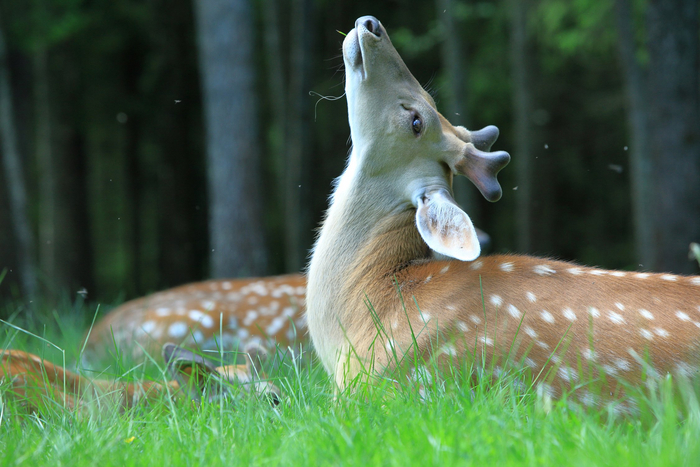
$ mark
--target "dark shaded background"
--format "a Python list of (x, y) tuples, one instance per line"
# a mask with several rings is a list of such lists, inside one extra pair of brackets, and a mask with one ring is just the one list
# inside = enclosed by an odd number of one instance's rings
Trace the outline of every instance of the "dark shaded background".
[[(10, 100), (0, 92), (0, 109), (13, 123), (1, 129), (0, 204), (0, 300), (53, 299), (62, 296), (109, 302), (212, 276), (259, 275), (301, 270), (335, 178), (342, 171), (349, 148), (345, 101), (320, 99), (343, 94), (341, 42), (359, 15), (378, 16), (414, 75), (435, 97), (439, 107), (451, 121), (475, 128), (495, 123), (502, 131), (496, 148), (510, 151), (514, 161), (500, 174), (505, 196), (496, 204), (485, 203), (468, 184), (457, 186), (459, 200), (475, 222), (492, 236), (494, 250), (540, 254), (611, 268), (698, 272), (687, 253), (690, 241), (700, 241), (700, 157), (699, 10), (697, 1), (439, 0), (435, 1), (283, 0), (147, 0), (0, 0), (0, 25), (6, 46), (2, 68)], [(24, 193), (26, 204), (17, 201), (18, 189)], [(13, 153), (20, 165), (8, 163)]]

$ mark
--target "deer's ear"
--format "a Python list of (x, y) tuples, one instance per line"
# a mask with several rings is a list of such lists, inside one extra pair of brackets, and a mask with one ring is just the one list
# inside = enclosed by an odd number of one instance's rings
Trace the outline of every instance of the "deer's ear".
[(163, 355), (169, 376), (175, 379), (192, 400), (199, 402), (203, 399), (207, 400), (211, 400), (219, 396), (223, 388), (216, 378), (219, 374), (215, 365), (210, 361), (200, 355), (171, 343), (166, 343), (163, 348)]
[(418, 230), (421, 236), (431, 249), (438, 253), (464, 261), (472, 261), (480, 255), (480, 244), (474, 227), (469, 217), (456, 203), (446, 189), (440, 188), (431, 191), (427, 191), (419, 196), (416, 203), (416, 222)]

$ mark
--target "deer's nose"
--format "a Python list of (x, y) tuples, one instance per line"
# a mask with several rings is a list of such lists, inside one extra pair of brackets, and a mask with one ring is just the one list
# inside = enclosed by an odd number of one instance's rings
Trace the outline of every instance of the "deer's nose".
[(361, 25), (365, 27), (368, 31), (372, 33), (379, 38), (380, 34), (380, 23), (375, 17), (371, 16), (364, 16), (359, 18), (358, 18), (355, 24), (356, 28)]

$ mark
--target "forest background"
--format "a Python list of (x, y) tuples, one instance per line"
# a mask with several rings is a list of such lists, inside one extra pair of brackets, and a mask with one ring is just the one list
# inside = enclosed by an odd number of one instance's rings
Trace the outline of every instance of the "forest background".
[(306, 0), (0, 0), (0, 300), (13, 302), (68, 300), (110, 303), (203, 278), (263, 275), (302, 271), (334, 180), (342, 171), (350, 145), (344, 91), (341, 43), (357, 17), (369, 14), (379, 17), (409, 68), (434, 96), (441, 111), (453, 122), (476, 128), (495, 123), (502, 131), (496, 147), (511, 152), (512, 163), (499, 175), (505, 194), (499, 203), (488, 204), (464, 181), (455, 186), (457, 199), (478, 226), (491, 235), (494, 251), (538, 254), (611, 268), (698, 273), (698, 265), (688, 258), (689, 243), (700, 242), (700, 5), (697, 0), (447, 0), (424, 1)]

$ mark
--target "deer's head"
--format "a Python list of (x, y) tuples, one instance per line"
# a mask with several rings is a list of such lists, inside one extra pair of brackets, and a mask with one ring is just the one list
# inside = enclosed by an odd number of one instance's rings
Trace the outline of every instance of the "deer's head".
[(474, 260), (480, 253), (479, 243), (472, 222), (452, 198), (452, 175), (463, 175), (469, 178), (489, 201), (497, 201), (501, 195), (501, 188), (496, 178), (497, 173), (509, 162), (510, 157), (505, 151), (488, 152), (499, 133), (494, 125), (472, 133), (462, 126), (454, 126), (438, 112), (434, 101), (413, 76), (393, 46), (385, 29), (375, 17), (366, 16), (358, 19), (343, 43), (343, 54), (346, 70), (346, 91), (353, 148), (350, 165), (358, 176), (383, 187), (393, 203), (412, 205), (416, 210), (416, 222), (419, 232), (430, 248), (439, 253), (462, 260)]

